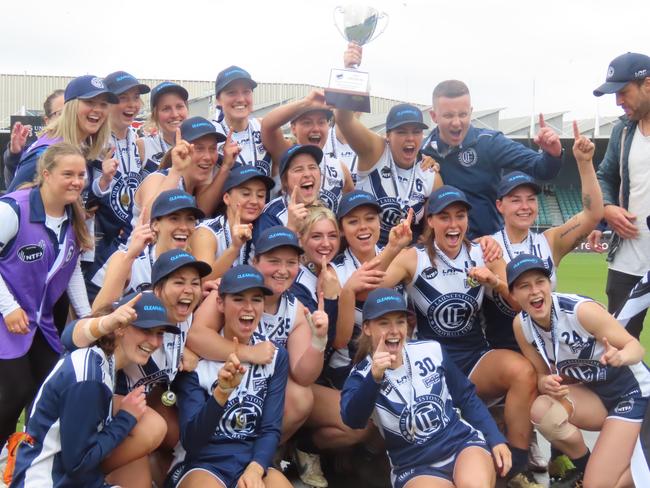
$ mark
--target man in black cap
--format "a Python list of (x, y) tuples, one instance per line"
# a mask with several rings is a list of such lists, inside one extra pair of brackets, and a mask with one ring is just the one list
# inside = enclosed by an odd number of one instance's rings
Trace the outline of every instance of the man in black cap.
[[(629, 52), (614, 58), (608, 67), (606, 81), (593, 92), (597, 97), (607, 94), (616, 94), (616, 104), (623, 108), (625, 114), (612, 131), (605, 156), (598, 169), (597, 176), (603, 195), (607, 225), (616, 233), (614, 239), (610, 245), (608, 258), (609, 266), (606, 289), (608, 300), (608, 311), (613, 314), (622, 306), (630, 291), (650, 267), (650, 231), (646, 225), (646, 218), (650, 213), (650, 56)], [(641, 332), (645, 310), (629, 321), (627, 325), (628, 332), (638, 338)], [(600, 231), (594, 231), (590, 237), (590, 243), (600, 251)]]

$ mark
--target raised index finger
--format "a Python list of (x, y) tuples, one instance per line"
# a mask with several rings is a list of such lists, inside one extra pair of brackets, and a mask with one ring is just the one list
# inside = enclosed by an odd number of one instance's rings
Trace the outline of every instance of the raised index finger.
[(386, 337), (386, 333), (384, 332), (382, 332), (382, 334), (380, 338), (380, 340), (375, 352), (386, 352), (387, 350), (385, 344)]
[(149, 210), (147, 206), (144, 206), (141, 212), (139, 219), (139, 224), (142, 225), (149, 223)]
[(234, 349), (234, 353), (238, 358), (239, 346), (239, 342), (237, 336), (235, 336), (233, 337)]
[(542, 128), (546, 127), (546, 126), (543, 114), (541, 112), (539, 115), (539, 127)]
[(176, 137), (175, 144), (178, 145), (182, 139), (180, 127), (177, 127), (175, 137)]
[(297, 199), (298, 185), (295, 185), (292, 192), (291, 197), (290, 203), (295, 205), (297, 203)]
[(324, 313), (324, 293), (321, 291), (318, 296), (318, 306), (317, 310), (319, 311), (323, 311)]
[(581, 134), (580, 133), (577, 122), (576, 120), (573, 120), (573, 129), (574, 139), (577, 140), (579, 139)]
[(126, 305), (132, 307), (141, 299), (142, 295), (142, 293), (138, 293), (138, 294), (126, 303)]
[(409, 228), (411, 227), (414, 214), (413, 208), (409, 208), (405, 222), (405, 223)]

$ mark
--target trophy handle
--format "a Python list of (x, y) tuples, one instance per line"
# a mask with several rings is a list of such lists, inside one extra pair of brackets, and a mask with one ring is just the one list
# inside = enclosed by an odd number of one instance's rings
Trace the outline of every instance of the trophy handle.
[(343, 38), (347, 41), (347, 39), (344, 32), (341, 27), (342, 24), (343, 26), (343, 22), (338, 22), (343, 19), (344, 10), (345, 10), (342, 6), (338, 6), (334, 9), (333, 14), (333, 18), (334, 24), (339, 32)]
[[(384, 32), (388, 25), (389, 21), (389, 15), (385, 12), (381, 12), (377, 19), (377, 26), (372, 36), (368, 41), (369, 42), (375, 39)], [(380, 24), (382, 24), (383, 20), (383, 25), (379, 29)]]

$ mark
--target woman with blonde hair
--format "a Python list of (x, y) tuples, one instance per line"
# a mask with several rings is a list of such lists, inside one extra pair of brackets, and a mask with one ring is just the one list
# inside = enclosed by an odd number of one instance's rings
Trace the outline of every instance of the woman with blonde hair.
[(63, 349), (54, 323), (52, 310), (55, 303), (66, 290), (76, 314), (81, 317), (89, 314), (90, 310), (79, 262), (79, 252), (92, 247), (92, 240), (85, 225), (80, 199), (86, 178), (86, 162), (80, 150), (71, 144), (60, 143), (50, 146), (39, 160), (37, 183), (31, 188), (27, 188), (5, 195), (0, 201), (0, 219), (3, 223), (0, 235), (0, 289), (0, 394), (3, 399), (0, 406), (0, 445), (5, 442), (14, 429), (21, 412), (33, 396), (58, 359)]

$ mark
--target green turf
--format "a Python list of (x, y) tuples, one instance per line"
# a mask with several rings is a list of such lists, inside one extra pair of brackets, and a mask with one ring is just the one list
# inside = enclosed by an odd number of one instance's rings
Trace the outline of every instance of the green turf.
[[(607, 265), (604, 255), (593, 253), (572, 253), (563, 258), (558, 269), (558, 291), (563, 292), (581, 294), (592, 298), (606, 305), (607, 299), (605, 292)], [(650, 364), (650, 314), (648, 314), (644, 322), (644, 326), (641, 338), (641, 342), (646, 349), (645, 362)]]

